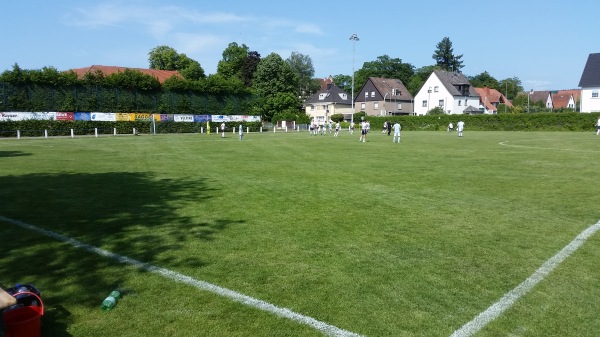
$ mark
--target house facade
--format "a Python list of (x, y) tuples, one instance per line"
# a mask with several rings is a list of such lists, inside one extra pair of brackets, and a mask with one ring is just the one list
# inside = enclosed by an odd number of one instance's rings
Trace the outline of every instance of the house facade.
[(479, 110), (479, 105), (480, 97), (468, 80), (463, 74), (456, 72), (448, 72), (440, 70), (434, 70), (414, 98), (414, 111), (415, 115), (424, 115), (434, 108), (439, 107), (443, 110), (445, 114), (456, 114), (471, 113)]
[(552, 108), (555, 109), (565, 109), (575, 111), (577, 111), (580, 94), (580, 90), (560, 90), (551, 94)]
[(594, 53), (589, 55), (578, 86), (581, 87), (581, 95), (580, 112), (584, 112), (588, 113), (593, 112), (600, 112), (600, 53)]
[(352, 115), (352, 104), (351, 97), (344, 91), (332, 83), (328, 83), (326, 88), (311, 96), (304, 102), (305, 113), (310, 117), (312, 123), (322, 125), (330, 121), (331, 115), (336, 114), (343, 114), (345, 120), (350, 120)]
[(500, 104), (504, 104), (508, 107), (513, 107), (512, 103), (501, 93), (497, 89), (493, 89), (486, 87), (481, 88), (474, 88), (479, 96), (479, 108), (482, 114), (496, 114), (498, 111), (498, 107)]
[(375, 116), (402, 115), (408, 115), (412, 113), (413, 109), (413, 96), (405, 87), (401, 80), (397, 79), (393, 79), (376, 77), (370, 77), (358, 92), (355, 98), (355, 111), (364, 111), (366, 115)]

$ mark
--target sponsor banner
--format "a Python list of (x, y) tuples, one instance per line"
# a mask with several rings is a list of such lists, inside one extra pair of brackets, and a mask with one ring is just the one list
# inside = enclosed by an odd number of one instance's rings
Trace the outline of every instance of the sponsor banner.
[(152, 115), (148, 113), (134, 113), (132, 114), (134, 117), (134, 121), (151, 121), (152, 119)]
[(177, 122), (194, 122), (194, 116), (192, 115), (188, 115), (176, 114), (178, 115), (174, 115), (174, 121)]
[(194, 115), (194, 122), (199, 123), (201, 123), (206, 122), (211, 120), (211, 116), (209, 115)]
[(74, 115), (74, 119), (80, 121), (89, 121), (91, 120), (91, 116), (90, 112), (75, 112)]
[(261, 117), (260, 116), (256, 116), (244, 115), (243, 117), (243, 121), (250, 122), (259, 122), (261, 121)]
[(174, 121), (174, 115), (172, 114), (160, 114), (158, 120), (161, 121)]
[(73, 121), (74, 119), (74, 113), (72, 112), (56, 112), (56, 120), (59, 121)]
[(116, 121), (116, 114), (114, 113), (93, 112), (92, 112), (91, 113), (91, 120), (94, 121)]
[(22, 120), (23, 113), (17, 112), (1, 112), (0, 115), (0, 121), (18, 121)]
[(240, 115), (230, 115), (229, 118), (230, 116), (230, 121), (233, 122), (240, 122), (244, 121), (244, 116)]
[(116, 121), (133, 121), (133, 116), (128, 113), (116, 113)]
[(21, 121), (22, 120), (32, 120), (30, 119), (37, 120), (55, 120), (56, 114), (55, 112), (24, 112), (19, 114), (23, 114)]
[(229, 122), (231, 116), (227, 115), (211, 115), (211, 118), (212, 122)]

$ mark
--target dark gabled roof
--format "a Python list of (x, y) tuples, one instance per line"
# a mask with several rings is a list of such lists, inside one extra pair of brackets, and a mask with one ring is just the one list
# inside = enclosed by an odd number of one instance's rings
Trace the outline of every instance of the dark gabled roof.
[[(314, 94), (308, 98), (305, 102), (305, 104), (322, 103), (335, 103), (346, 104), (351, 105), (352, 101), (350, 95), (334, 84), (330, 84), (328, 89), (322, 90)], [(322, 94), (326, 95), (324, 99), (320, 99)], [(346, 96), (346, 99), (341, 98)]]
[[(409, 92), (401, 80), (397, 79), (384, 78), (378, 77), (369, 77), (369, 79), (381, 96), (386, 97), (386, 93), (390, 93), (389, 99), (392, 100), (411, 101), (413, 98), (412, 94)], [(397, 89), (394, 93), (393, 89)]]
[(579, 87), (600, 87), (600, 53), (593, 53), (589, 55), (579, 83)]
[(434, 73), (452, 96), (460, 96), (464, 95), (455, 87), (460, 86), (468, 85), (469, 89), (469, 93), (468, 96), (479, 96), (470, 83), (466, 76), (461, 73), (455, 72), (449, 72), (441, 70), (434, 70)]
[(545, 104), (547, 101), (549, 94), (550, 96), (550, 91), (532, 91), (529, 95), (531, 103), (532, 102), (542, 102)]

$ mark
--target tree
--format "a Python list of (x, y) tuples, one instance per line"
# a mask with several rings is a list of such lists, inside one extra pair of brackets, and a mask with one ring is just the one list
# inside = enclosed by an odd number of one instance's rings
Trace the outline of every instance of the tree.
[(401, 59), (397, 58), (390, 58), (388, 55), (378, 56), (377, 61), (365, 62), (362, 68), (357, 71), (355, 75), (355, 88), (358, 82), (360, 87), (367, 81), (369, 77), (380, 77), (401, 80), (403, 84), (408, 83), (414, 74), (415, 67), (408, 63), (403, 63)]
[(217, 67), (217, 74), (218, 74), (225, 78), (237, 77), (241, 79), (242, 77), (242, 73), (245, 62), (248, 55), (249, 49), (245, 44), (239, 45), (235, 42), (231, 42), (228, 46), (222, 53), (222, 60), (219, 61)]
[(261, 57), (259, 53), (255, 51), (250, 51), (247, 55), (242, 68), (241, 79), (244, 84), (249, 87), (252, 86), (253, 79), (258, 65), (261, 59)]
[(314, 69), (311, 58), (307, 55), (302, 54), (294, 51), (286, 61), (292, 70), (296, 74), (298, 83), (298, 87), (297, 92), (298, 97), (305, 98), (310, 96), (311, 92), (312, 82), (314, 75)]
[(464, 55), (454, 55), (453, 50), (452, 43), (448, 37), (444, 37), (441, 42), (436, 45), (436, 49), (437, 48), (432, 57), (436, 62), (437, 65), (441, 67), (442, 70), (449, 71), (460, 71), (464, 66), (462, 63), (461, 59)]
[(524, 90), (521, 82), (518, 77), (512, 77), (514, 78), (509, 78), (499, 81), (499, 85), (498, 90), (505, 95), (507, 99), (511, 100), (517, 97), (518, 93), (522, 92)]
[(483, 87), (487, 87), (491, 89), (495, 89), (501, 91), (499, 82), (486, 71), (476, 76), (469, 77), (469, 81), (473, 87), (477, 87), (479, 88)]
[(349, 75), (338, 74), (338, 75), (333, 76), (333, 81), (337, 87), (341, 88), (343, 90), (348, 93), (351, 93), (352, 89), (352, 77)]
[(205, 77), (205, 73), (200, 64), (200, 63), (188, 57), (184, 54), (180, 54), (173, 48), (164, 45), (153, 48), (149, 53), (149, 65), (150, 69), (167, 70), (175, 70), (180, 72), (186, 79), (193, 80), (198, 80)]
[[(277, 53), (272, 53), (260, 61), (257, 67), (253, 81), (253, 91), (261, 98), (262, 104), (262, 114), (265, 120), (269, 121), (278, 108), (280, 113), (288, 109), (298, 109), (300, 105), (296, 94), (298, 82), (297, 76), (288, 64)], [(292, 99), (285, 94), (291, 94)]]

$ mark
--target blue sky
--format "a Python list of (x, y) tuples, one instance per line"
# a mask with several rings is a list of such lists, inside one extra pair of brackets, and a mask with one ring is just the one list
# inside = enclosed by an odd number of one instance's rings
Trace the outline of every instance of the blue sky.
[[(23, 69), (40, 69), (48, 65), (61, 70), (98, 65), (106, 65), (147, 68), (149, 51), (158, 46), (167, 45), (199, 62), (207, 74), (213, 74), (225, 48), (232, 42), (244, 44), (264, 57), (274, 52), (286, 59), (294, 51), (311, 57), (317, 78), (340, 74), (351, 75), (353, 66), (358, 70), (363, 63), (376, 60), (378, 56), (387, 55), (418, 67), (432, 65), (436, 44), (447, 36), (452, 41), (455, 55), (463, 54), (464, 74), (474, 76), (486, 71), (499, 80), (518, 76), (526, 90), (552, 90), (577, 88), (588, 54), (600, 52), (599, 40), (598, 5), (597, 0), (576, 0), (569, 2), (551, 0), (459, 1), (336, 1), (258, 1), (114, 0), (105, 1), (89, 0), (24, 1), (5, 1), (2, 6), (0, 62), (0, 71), (10, 70), (16, 62)], [(355, 32), (361, 40), (354, 44), (348, 39)]]

